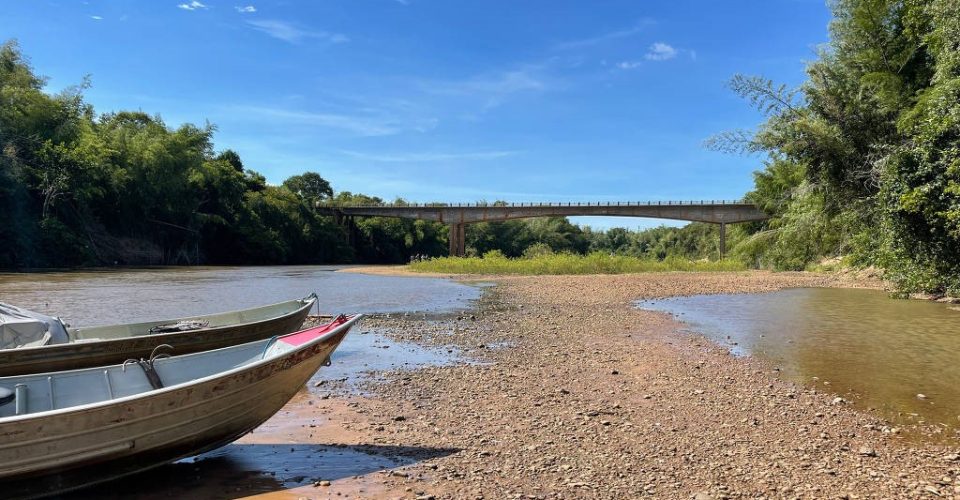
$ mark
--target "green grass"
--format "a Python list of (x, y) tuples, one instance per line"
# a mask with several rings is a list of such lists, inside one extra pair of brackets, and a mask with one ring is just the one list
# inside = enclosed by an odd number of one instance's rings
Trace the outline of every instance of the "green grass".
[(457, 274), (567, 275), (572, 274), (612, 274), (677, 271), (741, 271), (747, 269), (744, 264), (736, 260), (713, 261), (695, 261), (671, 257), (664, 260), (643, 259), (635, 257), (593, 253), (588, 255), (562, 254), (543, 255), (530, 258), (509, 259), (494, 251), (482, 257), (443, 257), (409, 264), (412, 271)]

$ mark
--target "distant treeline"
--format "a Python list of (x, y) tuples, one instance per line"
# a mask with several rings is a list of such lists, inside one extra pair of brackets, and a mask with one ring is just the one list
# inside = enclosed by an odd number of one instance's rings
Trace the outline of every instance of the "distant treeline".
[[(13, 40), (0, 47), (0, 268), (26, 268), (110, 265), (350, 263), (407, 262), (413, 257), (446, 255), (448, 228), (439, 223), (386, 218), (358, 218), (354, 229), (338, 226), (332, 218), (316, 213), (316, 203), (329, 201), (382, 202), (377, 198), (346, 192), (335, 193), (328, 181), (313, 171), (294, 176), (277, 186), (266, 183), (265, 177), (248, 167), (234, 150), (216, 151), (213, 144), (214, 125), (168, 127), (159, 116), (133, 110), (98, 115), (82, 96), (87, 83), (53, 94), (45, 93), (45, 79), (36, 75)], [(664, 228), (638, 234), (620, 230), (595, 232), (572, 225), (564, 217), (477, 225), (468, 226), (469, 252), (482, 254), (494, 249), (515, 257), (535, 245), (557, 252), (581, 253), (596, 250), (662, 258), (673, 253), (698, 257), (717, 244), (705, 235), (710, 228), (693, 226), (681, 230)]]

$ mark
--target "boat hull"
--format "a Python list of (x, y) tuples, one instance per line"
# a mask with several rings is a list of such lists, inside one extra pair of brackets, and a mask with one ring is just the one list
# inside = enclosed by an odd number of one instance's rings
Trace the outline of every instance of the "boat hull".
[(171, 345), (174, 349), (170, 353), (177, 355), (206, 351), (259, 340), (296, 331), (302, 326), (314, 302), (310, 301), (291, 313), (257, 322), (196, 330), (183, 332), (132, 336), (109, 340), (67, 343), (31, 348), (0, 350), (0, 377), (69, 370), (118, 364), (130, 359), (148, 358), (155, 347), (161, 344)]
[(335, 335), (285, 356), (249, 369), (120, 404), (83, 409), (59, 415), (7, 423), (0, 427), (0, 490), (5, 498), (37, 498), (63, 492), (118, 478), (211, 450), (232, 442), (266, 421), (286, 404), (320, 367), (346, 335), (349, 325)]

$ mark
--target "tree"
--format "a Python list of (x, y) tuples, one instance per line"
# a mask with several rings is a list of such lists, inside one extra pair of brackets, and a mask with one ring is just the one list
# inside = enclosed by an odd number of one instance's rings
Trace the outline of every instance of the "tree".
[(315, 172), (304, 172), (306, 173), (291, 177), (284, 181), (283, 186), (291, 191), (301, 198), (312, 204), (332, 198), (334, 193), (328, 181)]
[(881, 265), (904, 290), (960, 291), (960, 230), (960, 208), (957, 165), (960, 137), (957, 117), (960, 110), (960, 6), (952, 0), (838, 0), (832, 3), (834, 18), (830, 25), (831, 42), (807, 68), (808, 79), (799, 89), (788, 89), (758, 77), (735, 76), (730, 86), (763, 112), (767, 119), (754, 135), (730, 131), (709, 142), (717, 149), (767, 153), (766, 169), (756, 175), (756, 189), (747, 196), (774, 217), (768, 222), (748, 226), (750, 233), (733, 252), (772, 263), (775, 267), (802, 268), (820, 257), (849, 254), (855, 263)]
[(234, 151), (230, 149), (228, 149), (221, 152), (216, 158), (216, 159), (220, 161), (224, 161), (231, 165), (237, 172), (244, 172), (244, 166), (239, 154)]

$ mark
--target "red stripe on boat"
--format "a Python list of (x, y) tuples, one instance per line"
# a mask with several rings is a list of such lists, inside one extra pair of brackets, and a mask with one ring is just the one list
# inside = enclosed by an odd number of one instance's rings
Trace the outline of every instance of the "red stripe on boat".
[(329, 323), (290, 334), (280, 337), (278, 340), (292, 346), (299, 346), (311, 341), (348, 321), (351, 318), (341, 315)]

